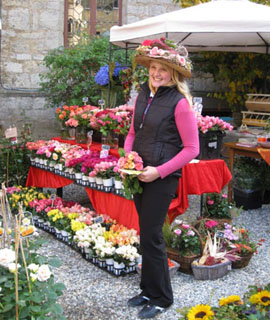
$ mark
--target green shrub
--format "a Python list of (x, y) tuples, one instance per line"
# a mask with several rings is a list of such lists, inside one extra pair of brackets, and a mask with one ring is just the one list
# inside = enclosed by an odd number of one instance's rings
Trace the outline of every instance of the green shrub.
[[(109, 62), (109, 37), (96, 37), (89, 40), (91, 41), (85, 41), (70, 48), (65, 48), (61, 47), (53, 50), (44, 58), (44, 64), (49, 71), (40, 75), (41, 81), (41, 90), (47, 95), (47, 107), (54, 107), (64, 105), (77, 105), (81, 106), (83, 104), (82, 97), (89, 97), (88, 103), (91, 104), (97, 105), (97, 102), (101, 95), (100, 88), (95, 82), (94, 77), (99, 68)], [(115, 50), (113, 53), (113, 61), (117, 61), (121, 64), (125, 64), (125, 50)], [(120, 100), (118, 104), (124, 103), (124, 95), (120, 93)]]

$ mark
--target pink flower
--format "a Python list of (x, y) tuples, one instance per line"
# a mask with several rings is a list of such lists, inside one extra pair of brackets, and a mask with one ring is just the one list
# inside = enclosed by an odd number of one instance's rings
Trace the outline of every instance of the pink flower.
[(181, 235), (182, 232), (181, 229), (177, 229), (173, 232), (178, 236)]
[(213, 200), (209, 200), (208, 199), (207, 204), (212, 205), (214, 204), (214, 201)]
[(227, 198), (228, 197), (227, 194), (222, 194), (222, 198)]
[(210, 220), (206, 222), (205, 225), (206, 227), (211, 229), (212, 228), (218, 225), (218, 223), (217, 222), (213, 220)]
[(181, 227), (184, 229), (186, 229), (190, 228), (190, 225), (186, 224), (182, 224)]
[(158, 54), (158, 47), (153, 47), (150, 51), (150, 55), (155, 56)]
[(195, 234), (196, 233), (192, 230), (190, 230), (187, 232), (187, 236), (194, 236)]

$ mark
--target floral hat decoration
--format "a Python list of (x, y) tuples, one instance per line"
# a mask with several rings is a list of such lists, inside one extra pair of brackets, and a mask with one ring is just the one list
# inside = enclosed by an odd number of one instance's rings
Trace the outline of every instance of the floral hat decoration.
[(161, 62), (166, 65), (176, 70), (180, 73), (186, 77), (191, 77), (191, 62), (188, 57), (188, 53), (187, 49), (183, 46), (177, 44), (171, 40), (163, 38), (151, 40), (149, 39), (143, 41), (141, 45), (136, 49), (135, 61), (140, 64), (148, 68), (149, 68), (150, 62), (153, 61)]

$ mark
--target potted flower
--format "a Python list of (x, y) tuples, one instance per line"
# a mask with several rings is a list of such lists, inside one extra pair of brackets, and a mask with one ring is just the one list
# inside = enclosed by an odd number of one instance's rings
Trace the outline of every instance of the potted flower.
[[(95, 82), (99, 85), (101, 89), (102, 97), (105, 101), (105, 108), (110, 107), (115, 107), (116, 103), (117, 91), (119, 91), (119, 86), (122, 86), (121, 80), (119, 76), (121, 70), (125, 69), (127, 67), (123, 67), (117, 62), (109, 62), (111, 63), (105, 65), (100, 68), (95, 77)], [(108, 92), (108, 87), (110, 83), (110, 92)]]
[(197, 159), (213, 159), (220, 158), (221, 149), (222, 145), (223, 138), (226, 130), (231, 131), (233, 130), (233, 126), (219, 118), (220, 117), (208, 116), (199, 116), (195, 119), (197, 119), (197, 123), (199, 132), (200, 146), (200, 153)]
[[(239, 228), (234, 227), (232, 231), (234, 236), (233, 239), (230, 239), (229, 247), (233, 250), (239, 255), (241, 259), (232, 262), (232, 267), (237, 269), (238, 268), (242, 268), (248, 265), (254, 253), (258, 252), (257, 251), (258, 246), (260, 246), (266, 241), (263, 239), (261, 239), (257, 242), (251, 240), (250, 233), (248, 230), (242, 227), (237, 227)], [(232, 227), (227, 226), (227, 229), (232, 229)]]
[(202, 244), (201, 237), (197, 230), (187, 223), (182, 222), (172, 227), (173, 235), (171, 242), (171, 247), (167, 247), (167, 253), (168, 257), (180, 264), (180, 268), (179, 270), (185, 273), (192, 273), (191, 266), (191, 262), (201, 256), (202, 250)]
[(239, 157), (235, 159), (233, 170), (233, 190), (234, 200), (237, 207), (241, 206), (244, 210), (260, 208), (262, 206), (263, 196), (263, 178), (262, 174), (263, 170), (260, 160), (252, 158), (246, 157)]
[[(217, 238), (217, 233), (212, 238), (209, 232), (208, 233), (205, 245), (204, 244), (203, 254), (201, 258), (193, 261), (191, 265), (194, 276), (197, 280), (214, 280), (220, 278), (224, 276), (231, 270), (231, 266), (232, 262), (228, 259), (228, 252), (225, 250), (221, 240), (221, 238)], [(230, 255), (230, 259), (237, 259), (235, 256)]]
[(223, 193), (207, 193), (204, 198), (203, 209), (203, 216), (208, 219), (215, 220), (219, 222), (219, 224), (223, 224), (224, 222), (231, 223), (232, 221), (232, 214), (234, 206), (234, 204), (233, 203), (229, 203), (227, 197), (228, 199), (227, 194)]

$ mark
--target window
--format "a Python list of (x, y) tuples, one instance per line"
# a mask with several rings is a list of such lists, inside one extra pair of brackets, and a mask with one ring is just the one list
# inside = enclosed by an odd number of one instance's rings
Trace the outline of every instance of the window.
[(72, 46), (78, 43), (82, 38), (84, 34), (92, 35), (97, 34), (103, 35), (104, 34), (109, 34), (110, 28), (114, 25), (121, 25), (122, 17), (122, 0), (65, 0), (65, 25), (64, 40), (65, 46)]

